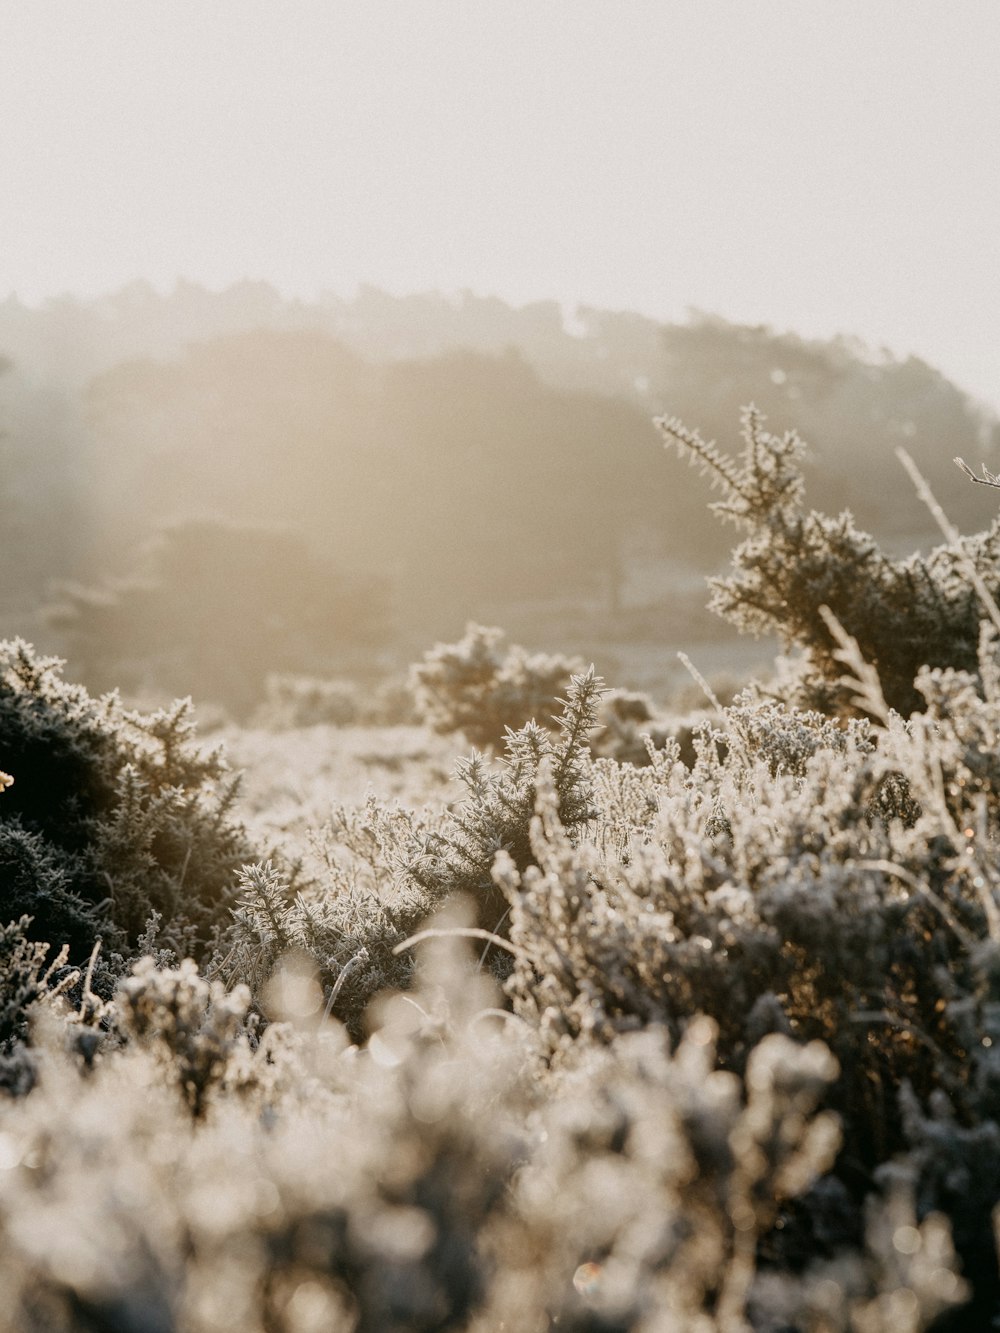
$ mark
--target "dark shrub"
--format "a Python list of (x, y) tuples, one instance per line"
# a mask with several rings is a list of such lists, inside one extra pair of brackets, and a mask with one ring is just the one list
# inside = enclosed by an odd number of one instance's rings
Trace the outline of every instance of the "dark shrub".
[(153, 910), (163, 916), (163, 938), (188, 951), (204, 947), (228, 914), (236, 868), (248, 855), (243, 830), (230, 815), (236, 789), (220, 752), (197, 748), (189, 700), (149, 715), (128, 711), (114, 694), (97, 699), (63, 680), (59, 660), (39, 657), (29, 645), (19, 640), (0, 644), (0, 756), (13, 781), (0, 797), (0, 915), (5, 921), (33, 915), (32, 936), (53, 945), (70, 944), (74, 957), (86, 955), (98, 935), (112, 948), (133, 946)]

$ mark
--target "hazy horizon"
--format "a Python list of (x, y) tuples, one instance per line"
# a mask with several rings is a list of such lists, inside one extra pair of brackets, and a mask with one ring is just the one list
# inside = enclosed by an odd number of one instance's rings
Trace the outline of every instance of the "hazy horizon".
[(5, 38), (0, 54), (0, 169), (8, 185), (0, 210), (0, 299), (13, 292), (29, 306), (66, 293), (89, 299), (142, 279), (163, 293), (184, 279), (217, 291), (243, 279), (270, 281), (283, 296), (312, 300), (325, 290), (347, 297), (362, 283), (390, 292), (495, 295), (515, 306), (546, 299), (676, 321), (690, 308), (812, 337), (851, 336), (900, 356), (918, 355), (997, 409), (1000, 336), (1000, 173), (990, 170), (1000, 127), (1000, 100), (991, 53), (1000, 48), (1000, 8), (973, 0), (957, 10), (923, 0), (902, 7), (842, 3), (803, 7), (789, 0), (631, 5), (625, 13), (593, 0), (544, 7), (433, 0), (409, 10), (378, 0), (361, 5), (231, 3), (154, 5), (143, 0), (21, 6), (0, 1)]

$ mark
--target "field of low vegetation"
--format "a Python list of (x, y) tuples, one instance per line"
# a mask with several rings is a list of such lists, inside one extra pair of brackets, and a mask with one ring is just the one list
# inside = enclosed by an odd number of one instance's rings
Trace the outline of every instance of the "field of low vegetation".
[[(850, 517), (813, 510), (803, 484), (804, 443), (748, 408), (731, 452), (673, 418), (657, 422), (665, 444), (704, 472), (736, 544), (728, 574), (712, 581), (711, 606), (739, 632), (778, 640), (784, 653), (758, 680), (705, 686), (672, 708), (623, 687), (571, 653), (534, 653), (477, 623), (380, 688), (280, 669), (250, 690), (238, 651), (211, 661), (232, 709), (199, 719), (189, 701), (147, 711), (87, 688), (21, 638), (0, 644), (0, 1333), (823, 1333), (908, 1333), (1000, 1327), (1000, 610), (1000, 524), (909, 557), (888, 553)], [(205, 565), (211, 531), (178, 529), (147, 583), (74, 594), (65, 607), (101, 676), (102, 623), (185, 581), (170, 571)], [(361, 585), (345, 583), (344, 605), (370, 604)], [(289, 631), (275, 619), (261, 629), (278, 644)], [(311, 583), (293, 622), (307, 624)]]

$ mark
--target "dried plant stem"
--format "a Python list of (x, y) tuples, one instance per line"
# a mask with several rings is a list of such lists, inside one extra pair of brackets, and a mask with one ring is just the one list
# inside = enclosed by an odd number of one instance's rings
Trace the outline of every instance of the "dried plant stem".
[(394, 947), (392, 954), (396, 955), (428, 938), (459, 937), (482, 939), (508, 951), (515, 956), (521, 956), (519, 950), (507, 940), (490, 931), (476, 927), (452, 927), (448, 928), (428, 928), (418, 932)]
[(329, 1018), (335, 1003), (348, 976), (357, 966), (367, 958), (367, 950), (361, 950), (348, 961), (341, 970), (326, 1002), (323, 1015), (324, 1020)]
[(720, 715), (725, 719), (725, 711), (720, 701), (708, 681), (685, 652), (679, 651), (677, 655), (682, 664), (702, 690), (710, 702)]

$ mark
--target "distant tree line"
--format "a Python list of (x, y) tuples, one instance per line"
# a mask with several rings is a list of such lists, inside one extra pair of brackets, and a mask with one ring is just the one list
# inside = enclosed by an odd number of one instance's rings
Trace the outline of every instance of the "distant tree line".
[[(146, 623), (151, 655), (154, 624), (194, 638), (205, 615), (214, 627), (264, 620), (263, 605), (239, 600), (263, 575), (233, 585), (233, 616), (211, 615), (223, 569), (270, 550), (288, 608), (306, 605), (295, 590), (317, 587), (317, 568), (336, 597), (312, 596), (345, 651), (371, 648), (373, 625), (415, 628), (423, 642), (455, 632), (470, 618), (500, 618), (503, 608), (559, 601), (605, 618), (641, 609), (651, 625), (674, 614), (661, 593), (645, 593), (633, 575), (637, 559), (696, 577), (720, 569), (728, 551), (727, 535), (706, 521), (696, 478), (669, 466), (650, 420), (657, 413), (701, 421), (706, 438), (726, 438), (741, 404), (754, 401), (777, 433), (795, 425), (809, 445), (804, 465), (813, 497), (828, 512), (850, 507), (860, 523), (890, 545), (933, 540), (928, 517), (900, 480), (893, 447), (905, 443), (959, 526), (975, 531), (992, 517), (991, 500), (944, 463), (957, 453), (996, 465), (1000, 430), (992, 416), (918, 358), (899, 361), (844, 339), (819, 342), (697, 314), (684, 324), (662, 325), (633, 314), (583, 310), (570, 328), (555, 302), (517, 308), (482, 298), (390, 297), (367, 288), (352, 303), (330, 297), (310, 307), (284, 301), (264, 284), (244, 284), (217, 295), (185, 284), (167, 298), (139, 285), (99, 303), (54, 302), (34, 312), (11, 300), (0, 306), (0, 348), (11, 364), (0, 378), (0, 611), (6, 630), (39, 636), (38, 608), (56, 602), (61, 640), (50, 645), (82, 655), (76, 670), (105, 674), (98, 660), (125, 636), (107, 621)], [(160, 565), (185, 532), (206, 544), (183, 596)], [(330, 662), (332, 637), (286, 628), (287, 643), (317, 671)], [(136, 658), (135, 635), (121, 652)]]

